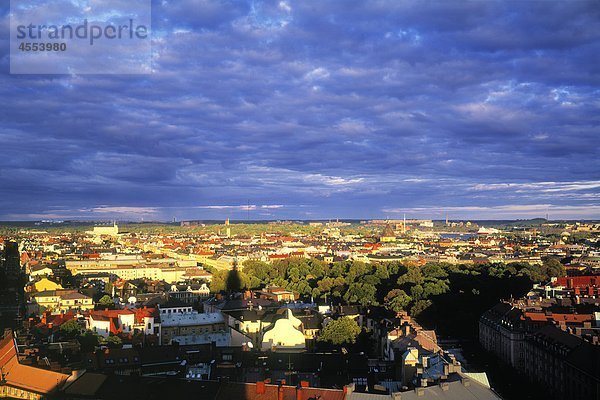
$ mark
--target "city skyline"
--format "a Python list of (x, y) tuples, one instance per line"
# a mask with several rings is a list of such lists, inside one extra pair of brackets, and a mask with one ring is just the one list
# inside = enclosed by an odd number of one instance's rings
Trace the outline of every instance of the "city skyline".
[[(597, 145), (600, 116), (600, 8), (595, 1), (559, 2), (440, 2), (383, 1), (350, 6), (345, 2), (229, 2), (182, 0), (175, 3), (152, 1), (153, 73), (145, 75), (9, 75), (9, 41), (1, 41), (0, 96), (5, 100), (0, 112), (0, 220), (81, 219), (153, 220), (252, 219), (350, 219), (397, 218), (470, 219), (600, 219), (600, 151)], [(0, 4), (0, 33), (8, 38), (9, 3)]]

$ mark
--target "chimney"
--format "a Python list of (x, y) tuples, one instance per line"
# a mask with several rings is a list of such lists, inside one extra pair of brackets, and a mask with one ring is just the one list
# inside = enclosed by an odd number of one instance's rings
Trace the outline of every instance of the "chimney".
[(266, 390), (265, 382), (263, 381), (259, 381), (257, 382), (256, 383), (256, 394), (265, 394)]
[(420, 397), (424, 396), (425, 392), (424, 388), (422, 387), (416, 387), (414, 390), (417, 396)]
[(449, 389), (449, 383), (447, 382), (442, 382), (441, 384), (440, 382), (440, 386), (442, 390), (443, 391), (448, 391)]
[(467, 387), (470, 386), (470, 380), (469, 378), (465, 378), (463, 377), (461, 381), (463, 385), (463, 386)]
[(401, 400), (401, 392), (393, 392), (391, 396), (393, 400)]
[(299, 384), (296, 388), (296, 400), (302, 400), (302, 386), (300, 385)]
[(283, 384), (280, 384), (278, 387), (278, 400), (284, 400), (284, 391)]

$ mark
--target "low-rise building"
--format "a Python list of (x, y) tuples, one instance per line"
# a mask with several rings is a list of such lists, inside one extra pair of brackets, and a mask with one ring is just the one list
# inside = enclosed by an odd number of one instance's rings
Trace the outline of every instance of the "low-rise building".
[(15, 339), (12, 333), (8, 333), (0, 342), (0, 368), (2, 375), (2, 382), (0, 385), (0, 398), (20, 399), (39, 400), (46, 399), (58, 392), (71, 376), (67, 374), (38, 368), (26, 365), (20, 363)]
[(135, 324), (135, 313), (130, 310), (98, 310), (89, 313), (86, 318), (89, 329), (104, 337), (107, 337), (111, 335), (118, 335), (123, 333), (128, 334), (133, 333)]
[(66, 312), (70, 310), (85, 311), (93, 309), (94, 307), (93, 299), (90, 297), (71, 289), (59, 289), (55, 290), (48, 290), (36, 293), (32, 297), (38, 308), (38, 313), (43, 311), (62, 312)]
[(306, 349), (306, 344), (305, 337), (301, 328), (302, 322), (292, 314), (292, 310), (288, 308), (283, 315), (272, 324), (264, 333), (262, 338), (261, 349), (263, 350), (280, 351), (302, 351)]
[(161, 309), (160, 319), (161, 317), (161, 344), (165, 345), (170, 343), (176, 337), (195, 335), (214, 332), (226, 332), (227, 328), (224, 317), (221, 313), (199, 313), (194, 311), (188, 312), (182, 312), (162, 313)]

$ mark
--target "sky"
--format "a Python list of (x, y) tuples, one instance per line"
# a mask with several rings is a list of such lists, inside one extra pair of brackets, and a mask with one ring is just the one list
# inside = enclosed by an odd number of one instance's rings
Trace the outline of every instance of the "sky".
[(10, 75), (8, 1), (0, 4), (0, 220), (77, 219), (109, 220), (262, 219), (402, 218), (501, 219), (548, 217), (552, 219), (600, 219), (600, 1), (553, 1), (300, 1), (152, 0), (152, 72), (144, 75)]

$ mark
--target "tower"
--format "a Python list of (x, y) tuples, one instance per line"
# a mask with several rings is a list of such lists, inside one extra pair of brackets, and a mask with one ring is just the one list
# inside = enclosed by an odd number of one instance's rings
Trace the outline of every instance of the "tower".
[(231, 237), (231, 233), (230, 224), (229, 218), (227, 218), (225, 222), (226, 230), (226, 237), (229, 238)]

